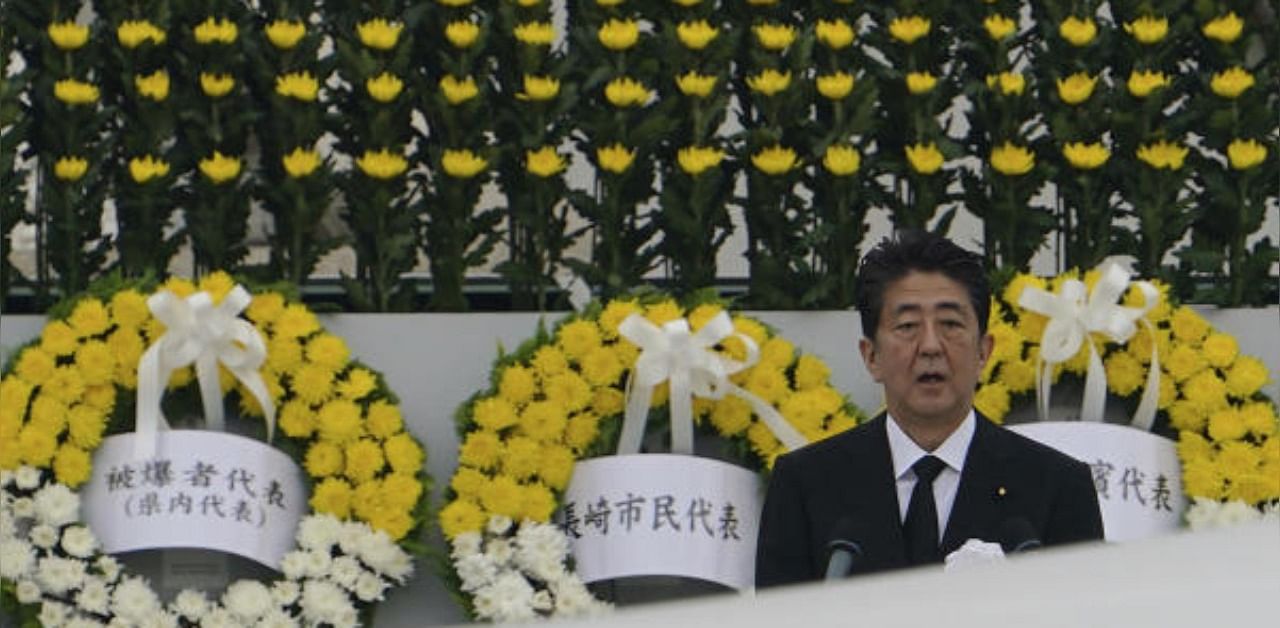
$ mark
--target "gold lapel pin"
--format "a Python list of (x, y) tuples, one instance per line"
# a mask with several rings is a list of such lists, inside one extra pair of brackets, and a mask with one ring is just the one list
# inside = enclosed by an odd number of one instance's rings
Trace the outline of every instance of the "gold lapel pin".
[(1002, 486), (1000, 486), (997, 490), (997, 496), (1002, 497), (1006, 496), (1007, 492), (1006, 488)]

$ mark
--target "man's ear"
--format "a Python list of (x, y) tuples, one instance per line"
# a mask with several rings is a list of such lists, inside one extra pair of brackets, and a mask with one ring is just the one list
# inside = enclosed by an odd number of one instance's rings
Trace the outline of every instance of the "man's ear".
[(878, 358), (874, 341), (864, 337), (859, 340), (859, 349), (863, 359), (865, 367), (872, 376), (874, 381), (881, 382), (881, 376), (878, 362)]
[(994, 336), (990, 333), (985, 333), (980, 339), (978, 350), (979, 350), (979, 366), (984, 368), (992, 353), (994, 348)]

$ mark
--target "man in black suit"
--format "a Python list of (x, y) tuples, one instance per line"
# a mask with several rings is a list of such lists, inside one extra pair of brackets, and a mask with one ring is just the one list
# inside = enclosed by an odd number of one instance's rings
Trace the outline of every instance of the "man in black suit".
[(864, 573), (939, 562), (971, 538), (1006, 543), (1031, 541), (1051, 545), (1103, 538), (1103, 529), (1096, 495), (1088, 465), (994, 424), (973, 410), (973, 394), (994, 343), (986, 328), (990, 307), (990, 290), (980, 258), (938, 235), (903, 231), (881, 242), (861, 263), (854, 289), (864, 331), (859, 346), (867, 370), (884, 388), (886, 412), (852, 430), (780, 457), (773, 470), (761, 520), (757, 551), (756, 585), (762, 587), (820, 579), (826, 573), (833, 540), (849, 541), (861, 550), (851, 572)]

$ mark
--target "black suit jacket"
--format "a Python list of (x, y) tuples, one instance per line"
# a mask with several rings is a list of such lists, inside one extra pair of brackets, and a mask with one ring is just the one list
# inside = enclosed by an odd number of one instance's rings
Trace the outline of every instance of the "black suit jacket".
[[(820, 579), (825, 573), (833, 532), (842, 518), (850, 518), (863, 554), (854, 568), (855, 574), (908, 567), (884, 414), (876, 418), (849, 431), (782, 456), (777, 461), (771, 477), (760, 524), (755, 575), (757, 588)], [(1103, 526), (1089, 466), (1056, 450), (994, 424), (979, 414), (941, 546), (941, 556), (946, 556), (971, 538), (1000, 543), (1001, 524), (1020, 517), (1029, 522), (1036, 536), (1045, 546), (1103, 538)]]

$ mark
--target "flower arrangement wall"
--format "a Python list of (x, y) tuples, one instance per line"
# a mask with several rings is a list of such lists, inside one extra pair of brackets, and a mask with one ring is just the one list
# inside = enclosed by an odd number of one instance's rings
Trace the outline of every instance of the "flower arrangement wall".
[[(1132, 254), (1142, 275), (1164, 278), (1181, 297), (1232, 305), (1271, 303), (1278, 248), (1261, 230), (1276, 209), (1277, 101), (1279, 21), (1257, 0), (1090, 0), (1086, 2), (999, 0), (974, 8), (927, 0), (867, 4), (836, 1), (694, 0), (643, 3), (620, 0), (383, 0), (356, 4), (332, 1), (153, 0), (125, 3), (15, 3), (5, 41), (24, 62), (8, 65), (3, 98), (23, 105), (3, 122), (7, 209), (1, 216), (8, 236), (18, 221), (21, 186), (31, 193), (21, 221), (34, 226), (37, 251), (30, 281), (41, 305), (116, 267), (133, 276), (164, 272), (187, 247), (197, 267), (229, 266), (256, 275), (310, 281), (318, 261), (341, 245), (354, 254), (343, 282), (349, 304), (361, 310), (409, 310), (429, 306), (441, 311), (468, 307), (467, 281), (486, 269), (503, 277), (518, 309), (561, 307), (564, 279), (575, 274), (597, 294), (611, 295), (656, 277), (687, 293), (721, 280), (717, 259), (739, 216), (744, 223), (750, 300), (761, 307), (846, 307), (848, 282), (872, 211), (885, 212), (893, 224), (948, 231), (961, 207), (982, 221), (981, 243), (991, 264), (1013, 274), (1056, 241), (1059, 267), (1092, 266), (1110, 254)], [(253, 206), (269, 215), (267, 255), (246, 256), (247, 223)]]

